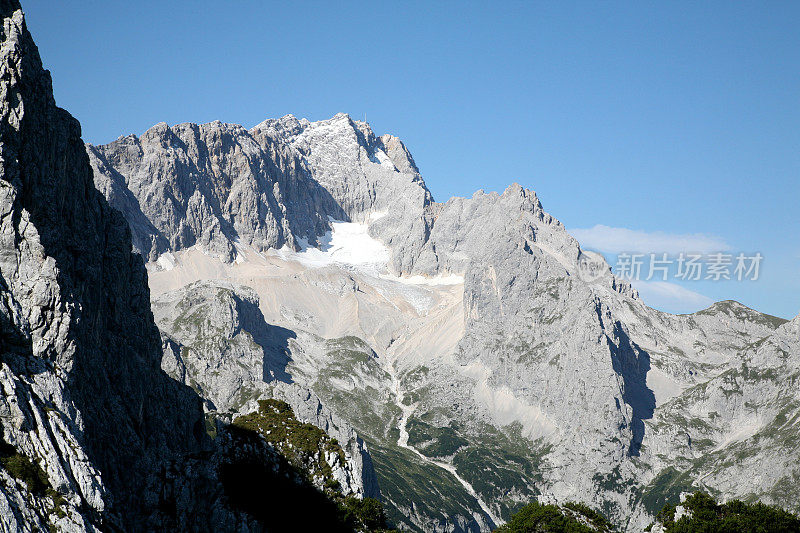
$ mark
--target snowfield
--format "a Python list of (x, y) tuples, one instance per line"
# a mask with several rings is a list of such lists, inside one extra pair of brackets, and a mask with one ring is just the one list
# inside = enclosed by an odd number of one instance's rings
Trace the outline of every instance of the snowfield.
[(337, 264), (372, 266), (374, 268), (386, 267), (390, 258), (390, 250), (382, 243), (368, 235), (368, 224), (353, 222), (346, 222), (330, 219), (332, 230), (328, 232), (321, 238), (319, 247), (311, 247), (306, 239), (300, 239), (301, 251), (294, 251), (285, 247), (276, 251), (270, 251), (285, 260), (290, 260), (299, 262), (306, 266), (317, 268)]
[[(334, 265), (356, 267), (363, 273), (386, 280), (411, 285), (437, 286), (442, 285), (459, 285), (464, 283), (463, 275), (455, 274), (441, 274), (430, 277), (420, 275), (400, 276), (389, 273), (388, 264), (392, 253), (383, 243), (369, 235), (369, 224), (329, 219), (332, 229), (321, 238), (318, 247), (311, 246), (306, 239), (300, 239), (301, 251), (294, 251), (287, 247), (277, 250), (270, 250), (269, 254), (276, 256), (286, 261), (296, 261), (307, 267), (320, 268)], [(368, 217), (371, 222), (386, 216), (386, 212), (374, 212)]]

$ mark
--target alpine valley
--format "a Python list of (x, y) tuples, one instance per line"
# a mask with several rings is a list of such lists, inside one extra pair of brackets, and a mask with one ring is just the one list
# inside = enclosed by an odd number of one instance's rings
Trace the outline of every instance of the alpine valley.
[(726, 300), (691, 315), (671, 315), (647, 307), (628, 283), (614, 277), (602, 257), (582, 247), (542, 206), (534, 192), (519, 186), (436, 203), (404, 142), (342, 114), (315, 123), (289, 115), (248, 128), (221, 122), (154, 126), (140, 136), (128, 135), (101, 147), (82, 143), (78, 122), (54, 104), (51, 86), (16, 0), (0, 0), (3, 21), (0, 72), (0, 388), (0, 459), (0, 524), (4, 531), (169, 530), (288, 531), (300, 505), (329, 529), (345, 508), (345, 530), (372, 530), (366, 502), (381, 501), (391, 528), (429, 532), (489, 532), (528, 502), (583, 502), (626, 531), (642, 531), (664, 505), (697, 488), (721, 499), (759, 500), (800, 512), (800, 315), (789, 322)]

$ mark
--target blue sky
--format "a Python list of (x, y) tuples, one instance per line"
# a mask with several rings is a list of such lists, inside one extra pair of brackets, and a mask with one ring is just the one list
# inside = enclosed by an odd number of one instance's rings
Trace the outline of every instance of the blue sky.
[(140, 133), (155, 123), (226, 121), (251, 126), (266, 118), (290, 113), (316, 121), (343, 112), (368, 120), (377, 133), (393, 133), (406, 141), (437, 200), (469, 195), (478, 189), (501, 190), (514, 180), (537, 192), (545, 208), (571, 229), (583, 229), (580, 241), (610, 255), (632, 237), (662, 253), (677, 238), (698, 249), (710, 240), (731, 253), (763, 254), (759, 281), (690, 281), (642, 291), (647, 302), (669, 311), (690, 311), (711, 300), (735, 299), (765, 312), (790, 318), (800, 312), (800, 85), (800, 4), (796, 2), (653, 2), (395, 3), (147, 2), (58, 2), (35, 0), (22, 5), (46, 66), (53, 72), (56, 100), (82, 122), (85, 141), (104, 144), (125, 133)]

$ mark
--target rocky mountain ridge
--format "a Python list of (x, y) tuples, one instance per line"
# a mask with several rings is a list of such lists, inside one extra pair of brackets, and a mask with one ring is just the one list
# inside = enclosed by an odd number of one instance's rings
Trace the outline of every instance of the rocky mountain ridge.
[[(160, 295), (193, 281), (226, 280), (257, 291), (265, 320), (291, 332), (284, 373), (311, 390), (366, 437), (375, 457), (379, 482), (398, 524), (427, 531), (485, 531), (527, 499), (587, 501), (631, 531), (644, 526), (663, 500), (692, 485), (734, 496), (765, 497), (789, 507), (797, 488), (791, 463), (798, 453), (791, 440), (799, 414), (792, 366), (781, 358), (797, 361), (800, 343), (791, 325), (732, 303), (720, 303), (694, 315), (674, 316), (647, 308), (630, 285), (613, 277), (603, 258), (582, 249), (557, 220), (543, 210), (536, 194), (515, 184), (501, 194), (481, 192), (439, 204), (432, 199), (407, 148), (391, 136), (376, 137), (368, 125), (341, 115), (314, 123), (289, 116), (266, 121), (249, 130), (223, 124), (160, 126), (158, 131), (235, 130), (265, 146), (268, 138), (295, 166), (304, 183), (317, 183), (307, 204), (321, 206), (314, 229), (295, 225), (292, 242), (232, 240), (236, 255), (215, 263), (213, 248), (176, 246), (168, 263), (150, 260), (150, 283)], [(152, 142), (118, 164), (133, 185), (150, 178), (152, 187), (193, 188), (192, 176), (170, 174), (173, 156)], [(249, 181), (250, 165), (224, 165), (240, 152), (214, 142), (206, 148), (222, 182)], [(376, 252), (373, 262), (335, 259), (354, 234)], [(102, 147), (89, 147), (90, 153), (121, 154), (123, 139)], [(754, 477), (757, 460), (769, 456), (780, 466)], [(241, 226), (240, 208), (230, 208), (220, 225)], [(95, 165), (95, 181), (103, 191), (113, 172)], [(414, 474), (443, 478), (429, 487), (413, 482)], [(286, 201), (279, 210), (290, 220), (294, 204)], [(230, 204), (232, 196), (223, 194), (210, 203)], [(405, 480), (392, 477), (402, 463)], [(346, 337), (348, 349), (331, 348)], [(120, 205), (133, 228), (136, 219)], [(261, 380), (256, 367), (247, 374)], [(207, 350), (200, 360), (217, 357)]]

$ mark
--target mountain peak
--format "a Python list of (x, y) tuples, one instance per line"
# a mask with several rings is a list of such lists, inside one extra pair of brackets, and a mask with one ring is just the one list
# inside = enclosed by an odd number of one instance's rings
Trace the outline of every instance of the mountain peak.
[(103, 146), (86, 146), (94, 169), (95, 184), (125, 216), (133, 230), (134, 246), (153, 262), (162, 254), (199, 245), (203, 250), (228, 262), (236, 260), (238, 243), (260, 251), (287, 246), (296, 250), (302, 240), (313, 244), (330, 230), (328, 220), (360, 220), (375, 212), (396, 212), (398, 217), (417, 217), (433, 201), (406, 146), (394, 136), (376, 137), (367, 123), (352, 121), (348, 114), (340, 113), (330, 119), (314, 122), (288, 115), (275, 119), (268, 119), (248, 130), (239, 125), (216, 121), (201, 125), (186, 123), (170, 127), (164, 121), (148, 129), (140, 139), (122, 138)]
[(725, 300), (714, 303), (705, 309), (697, 312), (695, 315), (712, 315), (723, 314), (743, 321), (765, 323), (770, 324), (774, 327), (778, 327), (783, 324), (790, 321), (786, 319), (759, 312), (735, 300)]

